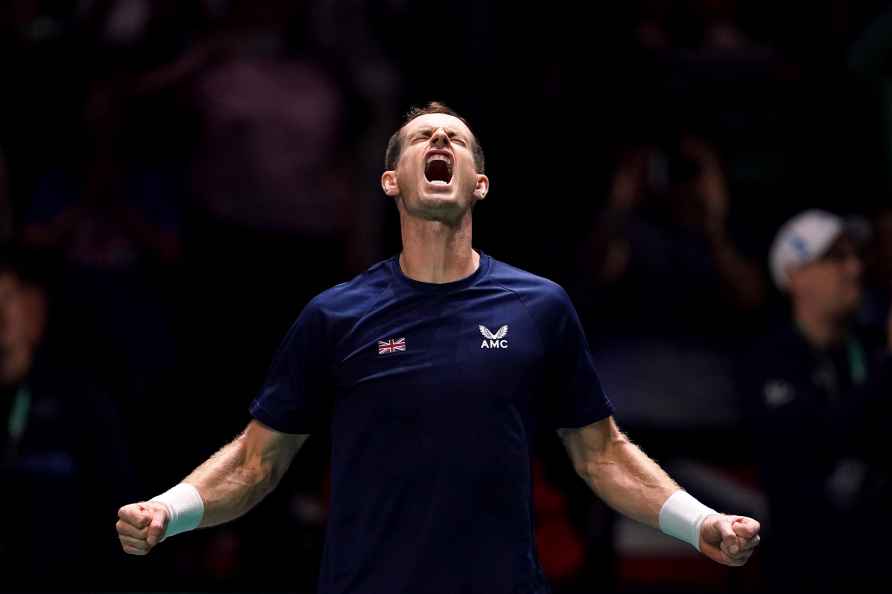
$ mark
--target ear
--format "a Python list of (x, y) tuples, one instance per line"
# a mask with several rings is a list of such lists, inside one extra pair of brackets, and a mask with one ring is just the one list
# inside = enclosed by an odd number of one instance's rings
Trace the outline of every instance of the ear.
[(479, 200), (483, 200), (489, 192), (489, 181), (487, 176), (480, 173), (477, 177), (477, 183), (474, 192), (474, 196)]
[(399, 195), (399, 187), (396, 172), (393, 170), (388, 170), (383, 173), (381, 179), (381, 186), (386, 196), (395, 197)]

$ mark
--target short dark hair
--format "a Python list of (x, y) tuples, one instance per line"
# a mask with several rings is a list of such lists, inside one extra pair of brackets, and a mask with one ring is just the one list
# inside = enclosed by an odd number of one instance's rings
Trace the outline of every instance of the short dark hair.
[[(402, 147), (401, 131), (408, 124), (417, 117), (429, 114), (445, 114), (455, 117), (464, 123), (470, 131), (471, 127), (467, 120), (442, 102), (432, 101), (423, 107), (413, 106), (406, 115), (401, 125), (391, 136), (388, 142), (385, 154), (385, 169), (394, 170), (400, 158)], [(482, 146), (475, 134), (472, 139), (472, 151), (477, 172), (482, 174), (485, 170), (485, 159)]]

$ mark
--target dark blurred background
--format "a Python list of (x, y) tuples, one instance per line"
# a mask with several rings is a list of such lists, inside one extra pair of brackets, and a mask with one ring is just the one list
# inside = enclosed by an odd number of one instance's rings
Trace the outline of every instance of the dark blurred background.
[[(559, 282), (568, 289), (586, 326), (596, 363), (623, 429), (698, 498), (722, 511), (753, 515), (765, 524), (765, 546), (744, 569), (730, 570), (710, 562), (685, 545), (616, 517), (576, 479), (556, 436), (542, 436), (534, 464), (540, 558), (557, 592), (769, 591), (798, 562), (779, 547), (771, 549), (776, 490), (764, 476), (774, 452), (761, 446), (759, 395), (757, 345), (791, 314), (767, 272), (770, 244), (781, 223), (803, 209), (823, 207), (873, 230), (862, 246), (864, 294), (856, 318), (866, 334), (881, 337), (868, 357), (886, 353), (892, 256), (892, 21), (885, 2), (780, 3), (763, 0), (630, 1), (606, 7), (552, 1), (543, 5), (463, 0), (439, 3), (404, 0), (4, 0), (0, 5), (0, 297), (3, 375), (0, 393), (2, 528), (0, 532), (0, 589), (133, 590), (283, 590), (312, 593), (320, 558), (327, 503), (328, 435), (313, 435), (277, 491), (246, 517), (226, 526), (172, 538), (143, 559), (122, 554), (113, 528), (118, 506), (163, 492), (240, 431), (279, 340), (310, 297), (400, 250), (397, 210), (378, 188), (386, 141), (410, 106), (440, 99), (464, 115), (484, 146), (493, 192), (475, 211), (475, 245), (495, 257)], [(819, 518), (849, 524), (888, 494), (888, 463), (870, 453), (881, 437), (864, 428), (866, 450), (834, 441), (815, 483), (843, 485)], [(879, 535), (833, 542), (805, 541), (802, 547), (872, 547)], [(839, 555), (833, 562), (861, 574), (871, 561)], [(810, 439), (794, 418), (778, 443)], [(792, 466), (782, 490), (803, 481)]]

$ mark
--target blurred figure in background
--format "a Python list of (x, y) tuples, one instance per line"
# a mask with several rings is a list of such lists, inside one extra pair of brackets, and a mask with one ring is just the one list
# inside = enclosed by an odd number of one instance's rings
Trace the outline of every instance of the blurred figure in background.
[[(684, 132), (658, 144), (640, 146), (624, 153), (614, 176), (608, 203), (598, 218), (580, 254), (576, 298), (588, 327), (603, 378), (610, 391), (623, 394), (624, 417), (633, 425), (683, 428), (727, 426), (736, 422), (730, 361), (765, 298), (765, 282), (759, 269), (743, 249), (731, 225), (731, 201), (722, 167), (715, 150), (700, 138)], [(649, 373), (643, 373), (642, 361), (646, 361)]]
[(177, 339), (174, 321), (180, 305), (180, 288), (176, 275), (181, 250), (180, 231), (183, 191), (174, 172), (141, 154), (141, 137), (134, 133), (132, 113), (120, 87), (112, 81), (92, 80), (81, 112), (80, 150), (64, 160), (45, 165), (24, 215), (22, 238), (27, 247), (48, 253), (61, 263), (60, 283), (54, 297), (62, 337), (90, 336), (70, 354), (84, 367), (101, 376), (130, 422), (129, 431), (137, 445), (144, 444), (153, 432), (144, 408), (174, 401), (170, 382), (176, 368)]
[(337, 152), (345, 121), (345, 97), (331, 72), (318, 60), (302, 52), (291, 52), (286, 34), (289, 23), (299, 18), (294, 3), (267, 0), (261, 9), (247, 2), (235, 1), (226, 21), (229, 30), (218, 42), (215, 56), (198, 77), (193, 91), (196, 112), (201, 118), (193, 178), (197, 198), (214, 220), (272, 231), (291, 231), (306, 236), (328, 237), (344, 225), (344, 201), (349, 196)]
[[(592, 236), (587, 257), (594, 256), (593, 280), (613, 293), (619, 292), (635, 300), (635, 304), (622, 307), (624, 314), (630, 309), (644, 313), (645, 319), (639, 319), (638, 326), (658, 331), (666, 326), (680, 328), (690, 333), (692, 328), (704, 330), (731, 311), (747, 312), (757, 308), (763, 301), (765, 287), (756, 265), (742, 254), (729, 229), (730, 196), (718, 156), (712, 147), (696, 136), (685, 133), (662, 146), (642, 146), (623, 155), (613, 181), (608, 204)], [(655, 302), (653, 289), (674, 285), (673, 290)], [(665, 318), (668, 313), (676, 314), (670, 319)]]
[[(0, 542), (3, 587), (34, 589), (61, 586), (77, 589), (113, 585), (123, 562), (114, 547), (109, 547), (109, 533), (86, 527), (114, 516), (117, 503), (136, 487), (128, 473), (126, 449), (116, 408), (71, 360), (51, 337), (48, 295), (31, 262), (5, 248), (0, 251), (0, 486), (0, 507), (6, 511)], [(59, 506), (59, 496), (64, 496), (64, 507)]]
[[(751, 237), (736, 226), (728, 182), (716, 149), (696, 134), (683, 130), (655, 136), (653, 141), (636, 144), (621, 155), (612, 179), (607, 204), (597, 215), (587, 240), (580, 247), (574, 296), (592, 343), (593, 355), (608, 393), (622, 394), (616, 413), (630, 429), (630, 433), (675, 472), (685, 473), (685, 480), (702, 485), (702, 497), (716, 508), (744, 508), (755, 517), (760, 517), (759, 505), (746, 493), (731, 466), (749, 462), (750, 455), (745, 441), (724, 439), (741, 419), (732, 365), (764, 304), (766, 282), (752, 255), (755, 251)], [(623, 538), (627, 526), (620, 517), (616, 524), (595, 509), (593, 515), (612, 528), (619, 557), (647, 555)], [(692, 583), (693, 577), (680, 568), (676, 573), (681, 583)], [(703, 443), (714, 444), (707, 453), (698, 446)], [(721, 475), (707, 465), (722, 466)], [(608, 559), (607, 550), (598, 555)]]
[(853, 323), (861, 302), (863, 269), (854, 228), (848, 228), (841, 218), (824, 211), (812, 210), (797, 215), (780, 229), (771, 250), (770, 267), (775, 284), (790, 299), (791, 317), (758, 345), (744, 380), (750, 387), (747, 397), (763, 483), (770, 505), (770, 537), (766, 539), (768, 583), (780, 591), (843, 591), (883, 566), (873, 548), (881, 548), (885, 512), (879, 513), (881, 501), (889, 495), (887, 465), (874, 450), (884, 434), (879, 426), (888, 419), (888, 402), (892, 394), (892, 322), (887, 321), (881, 336), (871, 336)]
[[(202, 348), (209, 340), (221, 346), (213, 364), (250, 370), (242, 386), (235, 386), (225, 378), (228, 393), (250, 388), (262, 373), (280, 337), (275, 329), (294, 316), (295, 304), (305, 302), (321, 288), (340, 280), (355, 239), (360, 235), (354, 225), (370, 224), (360, 217), (366, 201), (354, 199), (353, 144), (351, 118), (355, 116), (351, 95), (336, 66), (317, 50), (306, 20), (310, 6), (281, 0), (237, 1), (229, 3), (219, 17), (218, 29), (205, 45), (207, 59), (189, 83), (189, 101), (195, 128), (190, 166), (191, 202), (190, 234), (186, 244), (187, 267), (193, 272), (187, 280), (191, 335)], [(234, 309), (253, 309), (264, 318), (229, 316)], [(245, 350), (230, 342), (233, 335), (259, 348)], [(228, 319), (228, 327), (220, 327), (219, 319)]]

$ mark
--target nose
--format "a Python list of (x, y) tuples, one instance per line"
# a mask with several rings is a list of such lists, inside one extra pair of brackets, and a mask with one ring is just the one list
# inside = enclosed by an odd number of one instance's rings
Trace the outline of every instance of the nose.
[(431, 140), (431, 144), (435, 146), (441, 147), (449, 145), (449, 138), (444, 129), (442, 128), (438, 128), (432, 133)]

